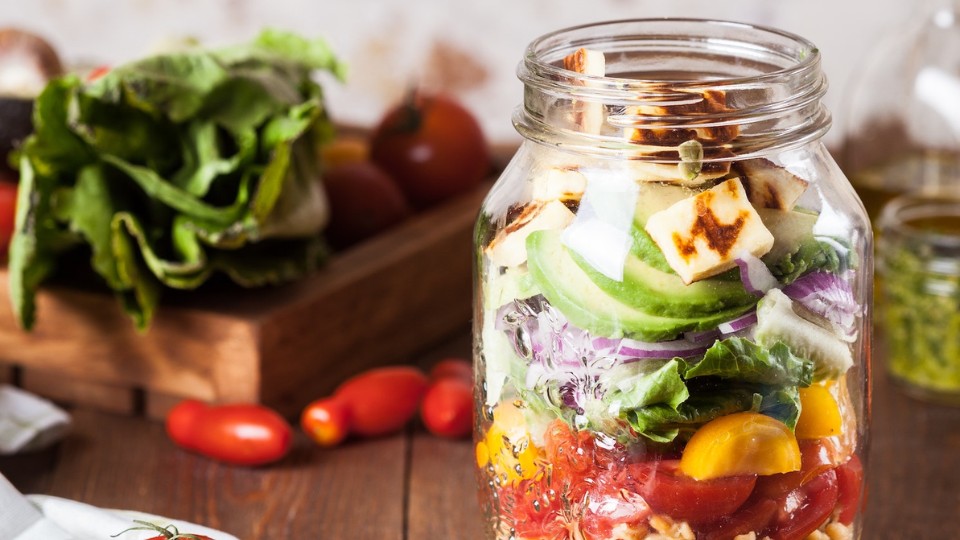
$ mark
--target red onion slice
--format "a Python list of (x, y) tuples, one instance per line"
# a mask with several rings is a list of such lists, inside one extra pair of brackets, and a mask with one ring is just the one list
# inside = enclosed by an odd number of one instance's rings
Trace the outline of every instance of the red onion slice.
[(730, 334), (739, 332), (757, 323), (757, 318), (756, 311), (751, 311), (751, 312), (729, 321), (722, 323), (717, 327), (719, 331), (724, 334)]
[(608, 338), (597, 338), (593, 341), (594, 347), (600, 350), (607, 350), (628, 362), (643, 359), (661, 359), (677, 357), (688, 357), (701, 355), (707, 350), (707, 345), (693, 343), (685, 339), (657, 342), (646, 342), (625, 338), (620, 340)]
[(740, 276), (744, 286), (748, 292), (757, 296), (761, 296), (771, 289), (779, 287), (779, 283), (764, 263), (757, 257), (745, 251), (739, 254), (735, 261), (740, 271)]

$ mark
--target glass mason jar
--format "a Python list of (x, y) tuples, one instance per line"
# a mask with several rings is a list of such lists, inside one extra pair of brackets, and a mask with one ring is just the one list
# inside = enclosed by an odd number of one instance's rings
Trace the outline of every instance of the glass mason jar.
[(581, 26), (547, 35), (531, 43), (518, 70), (526, 91), (513, 123), (526, 140), (484, 202), (476, 230), (475, 347), (477, 422), (474, 444), (488, 539), (802, 539), (817, 531), (832, 538), (858, 538), (867, 418), (872, 270), (871, 229), (861, 202), (820, 141), (831, 121), (821, 102), (826, 87), (817, 48), (802, 38), (775, 30), (727, 22), (657, 19)]

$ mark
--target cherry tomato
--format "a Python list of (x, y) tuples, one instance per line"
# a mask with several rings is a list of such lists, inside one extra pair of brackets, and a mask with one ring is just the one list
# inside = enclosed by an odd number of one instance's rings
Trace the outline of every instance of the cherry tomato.
[(767, 533), (773, 540), (800, 540), (804, 539), (826, 521), (836, 508), (839, 494), (837, 475), (834, 469), (829, 469), (790, 493), (779, 501), (779, 511), (774, 523)]
[(14, 231), (16, 207), (17, 191), (18, 187), (16, 183), (9, 182), (4, 179), (0, 179), (0, 254), (5, 253), (8, 249)]
[(477, 186), (489, 172), (491, 167), (490, 155), (480, 125), (470, 112), (453, 99), (440, 95), (429, 96), (413, 93), (404, 103), (389, 111), (375, 129), (371, 142), (371, 159), (394, 178), (416, 208), (425, 208)]
[(302, 412), (300, 422), (302, 428), (307, 435), (319, 445), (323, 447), (330, 447), (338, 445), (350, 434), (350, 412), (348, 407), (341, 401), (335, 398), (324, 398), (310, 403)]
[(863, 478), (863, 466), (858, 456), (853, 455), (848, 462), (840, 466), (836, 470), (839, 490), (838, 503), (841, 509), (839, 516), (839, 522), (850, 526), (861, 506), (861, 497)]
[(370, 162), (349, 162), (331, 168), (324, 174), (324, 183), (330, 206), (330, 220), (325, 234), (333, 247), (343, 249), (375, 235), (403, 220), (412, 213), (409, 205), (394, 181)]
[(728, 540), (743, 534), (764, 530), (773, 519), (777, 512), (779, 507), (778, 503), (771, 499), (761, 498), (757, 500), (751, 499), (732, 515), (726, 517), (698, 533), (696, 538), (704, 540)]
[(519, 538), (536, 538), (563, 539), (568, 538), (569, 529), (564, 514), (564, 501), (559, 492), (548, 485), (542, 478), (523, 480), (515, 484), (505, 484), (500, 488), (499, 495), (502, 502), (503, 518)]
[(828, 447), (816, 440), (806, 440), (800, 441), (801, 459), (801, 471), (764, 476), (758, 479), (756, 490), (758, 494), (767, 498), (775, 499), (783, 496), (801, 486), (820, 475), (824, 471), (832, 468), (836, 465), (833, 461), (833, 455)]
[(471, 362), (460, 358), (445, 358), (434, 364), (429, 373), (430, 379), (434, 381), (449, 377), (456, 378), (472, 383), (473, 379), (473, 367)]
[(364, 138), (348, 135), (346, 136), (339, 136), (334, 140), (328, 144), (323, 145), (320, 149), (320, 156), (321, 162), (327, 169), (350, 163), (364, 162), (369, 160), (369, 142)]
[(656, 512), (668, 515), (675, 519), (689, 522), (693, 525), (716, 521), (737, 511), (751, 495), (757, 480), (756, 475), (731, 476), (702, 481), (695, 480), (682, 474), (679, 469), (679, 460), (662, 460), (629, 465), (630, 470), (639, 492)]
[(423, 399), (421, 407), (421, 417), (426, 428), (434, 435), (450, 438), (461, 438), (469, 436), (472, 432), (473, 424), (472, 418), (473, 412), (473, 389), (470, 383), (458, 378), (449, 377), (432, 382)]
[(292, 430), (287, 422), (278, 414), (272, 410), (256, 404), (235, 404), (216, 406), (209, 406), (194, 400), (184, 400), (169, 413), (166, 423), (167, 433), (175, 443), (186, 449), (225, 463), (253, 466), (274, 462), (284, 457), (292, 447)]
[(212, 538), (204, 535), (189, 533), (182, 533), (173, 525), (162, 527), (146, 521), (138, 520), (133, 521), (139, 525), (127, 529), (111, 537), (119, 537), (128, 532), (133, 531), (146, 531), (157, 532), (160, 534), (146, 540), (213, 540)]
[(394, 366), (372, 369), (345, 381), (335, 392), (335, 397), (346, 405), (350, 412), (352, 427), (351, 432), (363, 436), (379, 436), (397, 432), (414, 417), (428, 386), (427, 377), (418, 369), (408, 366)]

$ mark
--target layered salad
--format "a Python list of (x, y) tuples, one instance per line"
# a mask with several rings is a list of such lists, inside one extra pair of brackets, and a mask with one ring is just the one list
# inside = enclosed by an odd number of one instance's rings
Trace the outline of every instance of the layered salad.
[[(770, 539), (778, 540), (854, 538), (862, 498), (854, 369), (864, 310), (854, 291), (860, 266), (848, 239), (824, 218), (815, 180), (790, 172), (775, 156), (710, 160), (708, 147), (738, 135), (728, 128), (693, 130), (685, 140), (668, 142), (654, 130), (628, 131), (625, 136), (658, 145), (657, 152), (677, 156), (675, 162), (581, 159), (547, 147), (523, 171), (522, 192), (500, 217), (485, 211), (477, 228), (480, 247), (476, 347), (479, 416), (475, 450), (490, 538), (501, 540)], [(702, 107), (726, 107), (723, 94), (703, 92)]]

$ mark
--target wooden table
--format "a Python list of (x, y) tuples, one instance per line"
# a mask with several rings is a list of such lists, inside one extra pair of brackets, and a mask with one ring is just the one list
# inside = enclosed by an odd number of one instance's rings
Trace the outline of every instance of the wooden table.
[[(261, 469), (231, 468), (179, 450), (168, 441), (159, 423), (76, 409), (76, 432), (57, 448), (44, 453), (0, 459), (0, 470), (24, 492), (47, 493), (106, 507), (130, 508), (201, 523), (225, 530), (245, 540), (469, 540), (481, 538), (481, 523), (475, 495), (472, 445), (468, 442), (437, 439), (414, 426), (401, 435), (375, 440), (354, 442), (334, 450), (320, 450), (300, 435), (291, 456), (277, 466)], [(895, 392), (878, 366), (875, 373), (872, 439), (869, 457), (869, 491), (864, 540), (942, 540), (960, 538), (960, 409), (923, 404)], [(448, 354), (468, 355), (469, 341), (465, 330), (420, 359), (425, 366)]]

